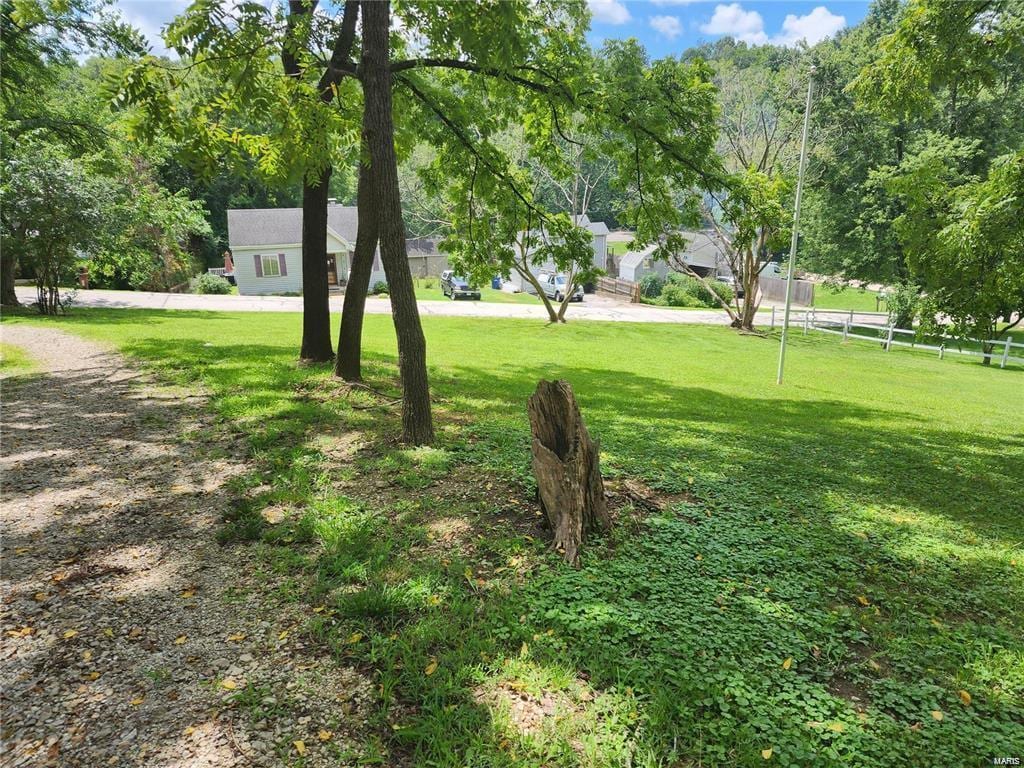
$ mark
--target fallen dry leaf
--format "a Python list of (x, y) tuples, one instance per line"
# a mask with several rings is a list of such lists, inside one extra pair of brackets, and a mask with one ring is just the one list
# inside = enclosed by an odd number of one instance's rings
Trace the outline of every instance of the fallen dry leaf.
[(321, 729), (318, 734), (318, 737), (321, 742), (325, 742), (330, 741), (333, 737), (333, 732), (323, 729)]
[(229, 677), (230, 678), (226, 678), (220, 682), (220, 687), (229, 690), (233, 690), (237, 689), (238, 685), (234, 679)]
[(940, 710), (932, 710), (930, 714), (935, 721), (942, 721), (944, 716), (943, 712)]
[(180, 594), (180, 597), (187, 599), (194, 597), (195, 593), (195, 590), (191, 588), (183, 590)]
[(787, 657), (783, 662), (781, 667), (785, 670), (789, 670), (791, 667), (793, 662), (792, 657)]
[(359, 642), (362, 638), (363, 634), (359, 632), (353, 632), (348, 638), (347, 642), (350, 644), (355, 644)]
[(174, 639), (174, 644), (179, 645), (184, 644), (187, 640), (187, 635), (182, 634)]
[(436, 659), (432, 659), (428, 664), (424, 670), (425, 675), (429, 676), (435, 673), (438, 667), (438, 663)]
[(861, 595), (857, 597), (857, 601), (860, 605), (865, 606), (870, 606), (870, 601), (865, 595)]
[(972, 702), (972, 698), (969, 692), (965, 690), (961, 689), (958, 693), (960, 699), (965, 706), (969, 706)]
[(62, 637), (65, 639), (70, 639), (74, 637), (78, 634), (78, 631), (72, 629), (64, 632)]
[(303, 740), (295, 740), (293, 744), (298, 754), (301, 756), (305, 755), (306, 751), (306, 747)]
[(243, 633), (238, 633), (227, 636), (227, 640), (233, 642), (239, 642), (245, 639), (246, 635)]
[(772, 758), (773, 752), (773, 748), (768, 748), (761, 751), (761, 755), (763, 759), (768, 760)]
[(130, 704), (134, 706), (138, 706), (142, 704), (144, 700), (144, 696), (140, 696), (130, 700)]

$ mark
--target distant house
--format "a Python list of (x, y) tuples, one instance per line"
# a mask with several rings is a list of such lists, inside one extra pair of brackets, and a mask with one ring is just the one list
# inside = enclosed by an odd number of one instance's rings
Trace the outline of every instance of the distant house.
[[(228, 239), (233, 258), (235, 282), (241, 295), (297, 293), (302, 291), (302, 208), (278, 208), (274, 209), (232, 209), (228, 211)], [(325, 234), (328, 254), (326, 268), (329, 287), (339, 290), (348, 282), (357, 231), (357, 207), (338, 205), (332, 202), (328, 207), (327, 226)], [(448, 266), (445, 257), (438, 252), (435, 241), (420, 238), (407, 241), (411, 270), (414, 275), (438, 274)], [(386, 281), (378, 249), (374, 256), (370, 285)]]
[[(592, 222), (585, 214), (576, 218), (577, 224), (591, 233), (592, 237), (592, 248), (593, 252), (592, 263), (594, 267), (603, 271), (607, 270), (607, 261), (608, 255), (607, 246), (608, 226), (603, 222)], [(506, 277), (506, 282), (510, 283), (519, 291), (527, 291), (528, 281), (517, 272), (514, 272)], [(536, 274), (543, 271), (555, 271), (555, 265), (551, 261), (537, 265), (531, 265), (531, 273)]]
[[(723, 250), (716, 240), (708, 232), (680, 232), (687, 242), (685, 250), (680, 256), (695, 272), (705, 275), (726, 275), (731, 273)], [(657, 247), (653, 245), (641, 250), (628, 252), (621, 257), (618, 268), (618, 275), (621, 279), (638, 282), (647, 274), (657, 274), (664, 278), (672, 271), (677, 271), (667, 262), (652, 256)]]

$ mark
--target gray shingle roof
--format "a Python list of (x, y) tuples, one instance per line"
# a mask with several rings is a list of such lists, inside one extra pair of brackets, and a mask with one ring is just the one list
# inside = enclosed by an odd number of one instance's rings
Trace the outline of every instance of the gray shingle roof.
[[(277, 208), (275, 209), (232, 209), (228, 211), (228, 235), (230, 247), (296, 244), (301, 243), (302, 221), (302, 208)], [(328, 226), (341, 237), (351, 244), (355, 243), (357, 228), (357, 209), (353, 206), (329, 205), (328, 210)]]

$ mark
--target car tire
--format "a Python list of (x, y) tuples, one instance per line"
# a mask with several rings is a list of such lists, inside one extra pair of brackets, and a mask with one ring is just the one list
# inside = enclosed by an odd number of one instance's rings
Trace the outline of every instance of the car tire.
[(450, 299), (453, 301), (455, 301), (456, 297), (454, 290), (450, 293)]
[(563, 302), (562, 301), (562, 295), (558, 292), (556, 292), (554, 297), (556, 302), (559, 303)]

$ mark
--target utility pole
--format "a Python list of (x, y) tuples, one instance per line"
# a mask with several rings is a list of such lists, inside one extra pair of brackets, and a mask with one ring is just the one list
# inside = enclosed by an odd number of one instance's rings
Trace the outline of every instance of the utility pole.
[(783, 381), (784, 364), (791, 305), (794, 266), (797, 250), (799, 234), (799, 224), (802, 190), (806, 159), (807, 144), (815, 68), (812, 64), (809, 74), (808, 86), (801, 146), (795, 202), (795, 206), (787, 280), (785, 306), (781, 338), (777, 377), (777, 384), (781, 385)]

